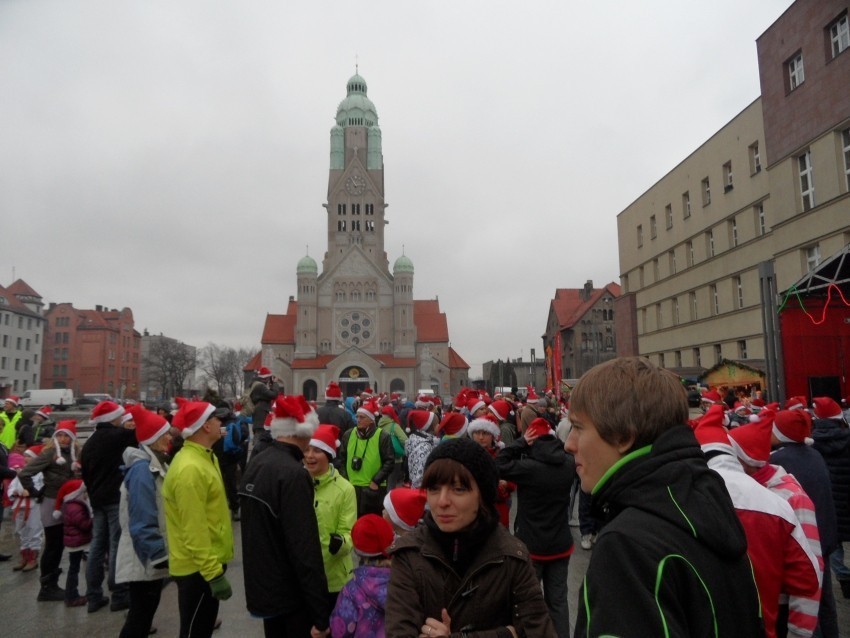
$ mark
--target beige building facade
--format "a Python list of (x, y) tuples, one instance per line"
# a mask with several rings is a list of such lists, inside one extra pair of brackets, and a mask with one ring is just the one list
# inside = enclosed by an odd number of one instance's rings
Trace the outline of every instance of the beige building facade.
[(775, 347), (768, 325), (775, 322), (776, 309), (791, 286), (827, 258), (850, 244), (850, 53), (842, 43), (848, 12), (848, 2), (798, 0), (758, 40), (762, 95), (618, 215), (618, 233), (623, 307), (633, 307), (630, 329), (639, 353), (670, 369), (710, 368), (722, 359), (736, 360), (762, 369)]

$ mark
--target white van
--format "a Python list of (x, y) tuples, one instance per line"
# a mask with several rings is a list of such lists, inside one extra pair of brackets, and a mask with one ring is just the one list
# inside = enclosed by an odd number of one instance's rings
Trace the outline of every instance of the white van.
[(75, 401), (72, 389), (62, 388), (64, 389), (46, 389), (28, 390), (21, 396), (20, 403), (20, 407), (30, 407), (39, 408), (45, 406), (49, 406), (54, 409), (59, 410), (64, 410), (74, 405)]

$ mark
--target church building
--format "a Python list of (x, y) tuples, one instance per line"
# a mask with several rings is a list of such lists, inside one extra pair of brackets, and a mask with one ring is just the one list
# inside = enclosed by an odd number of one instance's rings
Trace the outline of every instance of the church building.
[(261, 341), (262, 349), (252, 367), (267, 366), (282, 382), (287, 393), (302, 393), (309, 399), (322, 398), (327, 382), (338, 381), (347, 397), (368, 387), (377, 392), (400, 392), (412, 397), (423, 388), (448, 397), (467, 383), (469, 366), (450, 345), (447, 320), (437, 300), (415, 300), (413, 292), (414, 264), (405, 254), (400, 255), (390, 271), (384, 244), (386, 220), (383, 155), (376, 108), (367, 95), (367, 82), (357, 73), (347, 82), (347, 95), (337, 108), (336, 121), (330, 132), (330, 163), (326, 209), (327, 245), (320, 272), (317, 262), (308, 254), (296, 266), (297, 298), (291, 295), (285, 315), (268, 314)]

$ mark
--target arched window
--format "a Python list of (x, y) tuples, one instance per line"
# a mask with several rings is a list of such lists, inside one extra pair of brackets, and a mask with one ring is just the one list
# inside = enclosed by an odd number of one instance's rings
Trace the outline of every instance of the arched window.
[(317, 383), (313, 380), (306, 380), (302, 386), (302, 393), (308, 401), (315, 401), (317, 398)]
[(396, 378), (391, 381), (390, 386), (390, 392), (404, 392), (405, 388), (405, 384), (402, 379)]

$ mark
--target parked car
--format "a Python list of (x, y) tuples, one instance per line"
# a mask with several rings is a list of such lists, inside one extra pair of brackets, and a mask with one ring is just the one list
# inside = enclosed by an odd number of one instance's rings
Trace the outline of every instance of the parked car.
[(115, 400), (109, 394), (97, 393), (87, 393), (77, 399), (77, 406), (85, 407), (90, 406), (94, 406), (103, 401), (111, 401)]

